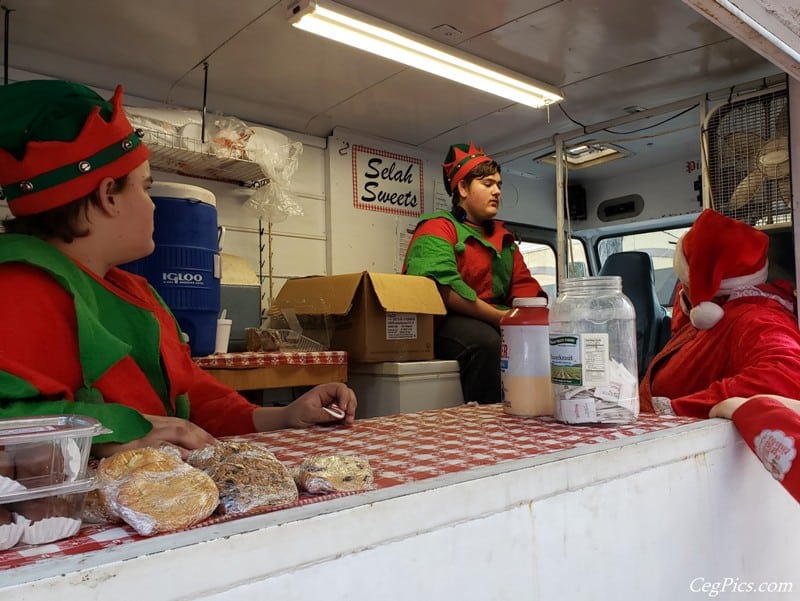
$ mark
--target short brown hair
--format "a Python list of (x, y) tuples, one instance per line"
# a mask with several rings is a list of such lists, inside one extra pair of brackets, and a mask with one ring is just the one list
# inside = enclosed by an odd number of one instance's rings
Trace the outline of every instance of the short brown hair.
[[(497, 174), (501, 173), (501, 167), (496, 161), (493, 160), (480, 163), (471, 170), (463, 177), (462, 181), (468, 186), (473, 180), (485, 177), (489, 175)], [(461, 198), (458, 190), (458, 186), (456, 186), (452, 195), (452, 206), (455, 207), (459, 205)]]
[[(86, 215), (90, 204), (99, 206), (100, 201), (96, 190), (86, 196), (44, 212), (30, 215), (15, 217), (9, 217), (2, 220), (2, 227), (6, 233), (21, 234), (34, 236), (44, 240), (58, 238), (67, 243), (71, 243), (74, 239), (87, 236), (90, 232), (88, 228), (81, 228), (79, 224), (79, 218), (82, 212)], [(128, 176), (126, 175), (114, 180), (112, 192), (119, 192), (127, 185)]]

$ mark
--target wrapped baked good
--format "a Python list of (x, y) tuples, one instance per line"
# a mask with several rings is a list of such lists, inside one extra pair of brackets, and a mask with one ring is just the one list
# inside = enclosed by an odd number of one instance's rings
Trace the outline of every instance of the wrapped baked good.
[(361, 491), (371, 488), (374, 478), (370, 464), (366, 458), (360, 456), (350, 455), (335, 454), (331, 455), (317, 455), (306, 458), (296, 469), (294, 473), (296, 483), (298, 487), (312, 494), (322, 494), (336, 492), (344, 492)]
[(170, 448), (144, 448), (121, 452), (100, 461), (97, 471), (97, 477), (100, 508), (94, 514), (112, 519), (118, 518), (126, 522), (142, 535), (150, 535), (167, 531), (183, 529), (207, 518), (213, 513), (219, 502), (219, 491), (210, 477), (203, 472), (183, 462), (177, 450)]
[(186, 464), (168, 472), (135, 471), (120, 484), (116, 501), (117, 514), (140, 534), (145, 535), (183, 529), (205, 519), (211, 515), (219, 504), (219, 493), (215, 484), (205, 473)]
[(201, 469), (211, 477), (219, 489), (220, 501), (226, 513), (235, 514), (294, 503), (298, 498), (298, 492), (294, 480), (288, 470), (268, 449), (265, 445), (257, 443), (226, 441), (192, 452), (187, 460), (189, 464)]
[(258, 351), (275, 351), (279, 350), (281, 341), (279, 333), (275, 330), (250, 327), (245, 329), (246, 343), (246, 350), (251, 352)]

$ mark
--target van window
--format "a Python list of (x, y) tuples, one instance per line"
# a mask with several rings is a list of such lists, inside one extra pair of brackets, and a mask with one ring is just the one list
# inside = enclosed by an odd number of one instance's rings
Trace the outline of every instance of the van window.
[(674, 298), (674, 294), (677, 281), (673, 268), (673, 255), (677, 241), (690, 227), (685, 227), (667, 230), (623, 235), (601, 239), (598, 244), (598, 255), (601, 266), (610, 254), (625, 251), (640, 251), (648, 253), (652, 259), (655, 272), (655, 279), (656, 291), (660, 302), (663, 306), (671, 308)]
[[(532, 275), (547, 292), (550, 304), (557, 297), (556, 256), (553, 248), (545, 244), (526, 242), (519, 242), (519, 247), (524, 260)], [(588, 266), (584, 245), (580, 240), (574, 239), (571, 242), (571, 262), (568, 263), (569, 277), (579, 277), (589, 275)]]

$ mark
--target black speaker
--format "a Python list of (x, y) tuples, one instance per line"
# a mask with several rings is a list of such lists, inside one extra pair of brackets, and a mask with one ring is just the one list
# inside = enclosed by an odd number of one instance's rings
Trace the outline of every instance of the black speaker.
[(569, 185), (567, 191), (567, 197), (568, 213), (571, 220), (585, 220), (587, 217), (586, 194), (585, 188), (580, 185)]

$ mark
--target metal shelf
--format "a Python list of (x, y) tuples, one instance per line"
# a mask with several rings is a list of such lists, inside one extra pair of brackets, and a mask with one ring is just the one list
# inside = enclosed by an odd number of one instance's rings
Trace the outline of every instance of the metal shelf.
[(139, 128), (143, 133), (143, 140), (151, 152), (150, 163), (152, 169), (164, 171), (181, 175), (230, 183), (250, 188), (258, 188), (268, 183), (270, 179), (258, 163), (247, 160), (219, 156), (200, 150), (203, 144), (198, 140), (188, 139), (158, 131)]

